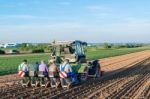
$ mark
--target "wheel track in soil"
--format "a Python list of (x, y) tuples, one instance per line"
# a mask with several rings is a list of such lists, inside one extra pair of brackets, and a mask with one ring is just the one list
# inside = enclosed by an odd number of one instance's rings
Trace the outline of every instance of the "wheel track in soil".
[[(69, 96), (69, 99), (78, 99), (85, 98), (96, 99), (101, 96), (101, 95), (105, 93), (106, 96), (103, 96), (104, 99), (104, 97), (106, 98), (111, 96), (108, 95), (112, 95), (112, 93), (117, 91), (118, 93), (120, 87), (126, 84), (125, 89), (130, 87), (126, 87), (129, 86), (130, 84), (130, 86), (134, 85), (134, 84), (138, 86), (139, 85), (145, 82), (150, 77), (149, 73), (145, 71), (145, 67), (146, 69), (147, 65), (141, 65), (145, 62), (150, 60), (150, 59), (147, 59), (134, 66), (125, 70), (114, 75), (110, 75), (109, 79), (108, 80), (104, 78), (103, 80), (101, 79), (100, 81), (98, 80), (84, 84), (81, 88), (79, 86), (77, 89), (73, 89), (69, 91), (64, 92), (56, 95), (57, 96), (50, 97), (53, 99), (59, 98), (64, 99), (68, 99)], [(126, 97), (132, 95), (130, 94), (121, 94), (122, 97)], [(141, 69), (143, 70), (143, 74), (139, 75), (136, 74), (140, 73)], [(132, 91), (136, 91), (132, 89), (128, 92), (126, 93), (132, 93)], [(139, 84), (139, 82), (138, 81), (143, 81)], [(114, 79), (112, 80), (112, 82), (110, 78)], [(134, 89), (138, 88), (135, 86), (135, 88)], [(111, 92), (110, 90), (111, 87)], [(123, 87), (122, 90), (124, 89)], [(97, 92), (95, 91), (98, 90)], [(113, 88), (113, 92), (112, 90)], [(111, 98), (107, 98), (109, 99)], [(115, 89), (117, 90), (114, 90)]]
[(150, 99), (150, 78), (147, 82), (146, 84), (145, 82), (145, 86), (142, 87), (143, 91), (138, 92), (141, 93), (136, 97), (139, 97), (139, 99), (145, 99), (145, 97), (148, 99)]
[[(134, 81), (126, 83), (127, 84), (123, 85), (121, 89), (118, 89), (118, 92), (115, 92), (108, 97), (109, 98), (116, 98), (120, 97), (125, 98), (130, 98), (135, 99), (139, 98), (139, 95), (142, 94), (138, 92), (142, 91), (140, 92), (144, 91), (142, 89), (143, 85), (144, 87), (145, 85), (150, 79), (150, 62), (148, 62), (148, 65), (142, 67), (146, 67), (142, 69), (141, 69), (139, 73), (141, 75), (139, 75), (140, 77), (139, 78), (134, 80)], [(146, 96), (145, 98), (147, 98)]]
[[(89, 97), (92, 98), (90, 97), (94, 98), (94, 97), (96, 98), (100, 96), (101, 96), (101, 98), (105, 98), (103, 97), (110, 99), (116, 99), (121, 97), (124, 98), (138, 99), (134, 97), (137, 97), (135, 96), (139, 94), (138, 91), (142, 90), (140, 89), (149, 79), (150, 81), (150, 73), (149, 75), (150, 69), (149, 70), (150, 66), (150, 62), (148, 65), (144, 66), (142, 67), (144, 67), (141, 75), (139, 75), (138, 79), (136, 76), (136, 79), (130, 80), (126, 83), (125, 81), (126, 79), (124, 80), (123, 84), (116, 83), (116, 86), (113, 87), (113, 86), (108, 87), (112, 90), (108, 90), (107, 88), (104, 88), (104, 90), (101, 90), (101, 89), (96, 92), (92, 95)], [(140, 70), (139, 73), (141, 73), (141, 68), (138, 70)], [(102, 95), (104, 95), (105, 93), (105, 96), (102, 97)], [(146, 97), (145, 97), (145, 98), (149, 99)], [(119, 84), (119, 88), (118, 86)], [(110, 94), (107, 94), (108, 93)]]

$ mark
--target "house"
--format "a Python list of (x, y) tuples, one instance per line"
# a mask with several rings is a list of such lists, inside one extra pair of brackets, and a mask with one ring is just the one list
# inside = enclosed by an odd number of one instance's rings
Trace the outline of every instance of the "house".
[(16, 48), (21, 46), (21, 44), (15, 43), (6, 43), (6, 45), (5, 43), (3, 47), (6, 48)]
[(0, 48), (4, 48), (4, 44), (0, 44)]

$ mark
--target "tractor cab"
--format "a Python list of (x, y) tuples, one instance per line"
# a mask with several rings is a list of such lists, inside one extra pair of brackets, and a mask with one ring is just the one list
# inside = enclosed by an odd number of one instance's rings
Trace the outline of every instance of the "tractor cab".
[(56, 62), (60, 63), (62, 58), (69, 59), (70, 62), (79, 62), (82, 58), (82, 60), (84, 59), (85, 61), (86, 57), (84, 49), (84, 45), (85, 46), (88, 44), (85, 42), (77, 41), (77, 40), (75, 41), (54, 41), (52, 44), (52, 55), (51, 53), (52, 58), (56, 60)]

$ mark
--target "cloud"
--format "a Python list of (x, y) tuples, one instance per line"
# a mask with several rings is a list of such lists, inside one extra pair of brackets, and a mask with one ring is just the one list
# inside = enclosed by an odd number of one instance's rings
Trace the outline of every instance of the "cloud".
[[(0, 26), (0, 33), (2, 34), (0, 38), (2, 40), (8, 41), (10, 40), (14, 42), (26, 42), (24, 41), (33, 42), (49, 42), (55, 39), (62, 40), (67, 40), (76, 39), (83, 40), (91, 42), (135, 42), (146, 42), (150, 41), (149, 38), (150, 34), (147, 32), (150, 31), (150, 24), (149, 22), (145, 22), (141, 20), (135, 23), (131, 21), (126, 22), (122, 23), (117, 23), (102, 25), (94, 25), (92, 24), (90, 25), (82, 23), (74, 22), (59, 23), (51, 24), (43, 24), (35, 25), (31, 24), (10, 26)], [(15, 38), (10, 38), (13, 37)]]
[(9, 3), (1, 1), (0, 2), (0, 7), (6, 8), (10, 8), (21, 7), (19, 8), (24, 7), (28, 7), (39, 4), (43, 1), (41, 0), (29, 0), (27, 3), (26, 0), (25, 1), (23, 0), (12, 1), (10, 0)]
[(99, 5), (92, 5), (87, 7), (89, 10), (94, 12), (94, 11), (98, 12), (96, 11), (109, 11), (111, 10), (107, 7)]
[(30, 15), (1, 15), (0, 18), (1, 19), (13, 18), (18, 19), (18, 18), (21, 19), (31, 19), (36, 18), (36, 16)]
[(64, 34), (69, 33), (74, 33), (78, 31), (80, 29), (84, 27), (82, 24), (78, 23), (70, 22), (65, 22), (67, 23), (63, 23), (47, 24), (37, 24), (39, 25), (34, 24), (14, 25), (1, 25), (0, 28), (0, 33), (7, 33), (4, 35), (8, 34), (17, 33), (21, 34), (19, 33), (32, 33), (30, 34), (35, 33), (50, 33), (48, 32), (56, 33), (60, 33)]
[(88, 11), (93, 15), (98, 18), (105, 18), (109, 16), (112, 16), (112, 9), (111, 9), (108, 7), (107, 7), (100, 5), (89, 5), (91, 6), (87, 6)]
[(67, 6), (71, 4), (71, 2), (63, 1), (64, 2), (59, 2), (59, 5)]
[(3, 19), (1, 20), (6, 19), (10, 19), (8, 20), (12, 19), (10, 20), (15, 19), (39, 19), (37, 20), (42, 19), (48, 19), (46, 20), (51, 19), (51, 17), (45, 16), (41, 16), (27, 15), (21, 15), (17, 14), (19, 15), (0, 15), (0, 19)]
[(28, 15), (11, 15), (7, 17), (13, 18), (17, 18), (28, 19), (36, 18), (36, 16)]

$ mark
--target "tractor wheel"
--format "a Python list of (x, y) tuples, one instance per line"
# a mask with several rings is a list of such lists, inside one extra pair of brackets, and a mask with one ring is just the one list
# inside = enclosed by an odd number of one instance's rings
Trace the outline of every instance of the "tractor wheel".
[(85, 58), (81, 58), (79, 61), (79, 63), (87, 63), (87, 62)]
[(95, 60), (94, 62), (93, 60), (93, 65), (94, 65), (96, 69), (95, 74), (96, 74), (96, 78), (99, 78), (101, 76), (100, 67), (99, 60)]
[(87, 80), (88, 78), (88, 72), (84, 73), (83, 72), (80, 76), (80, 81), (83, 82)]

